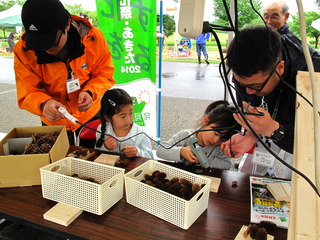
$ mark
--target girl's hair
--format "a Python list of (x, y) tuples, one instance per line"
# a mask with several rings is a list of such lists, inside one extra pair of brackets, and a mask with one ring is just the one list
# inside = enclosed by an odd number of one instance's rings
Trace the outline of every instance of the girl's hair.
[(228, 102), (223, 100), (219, 100), (219, 101), (212, 102), (206, 109), (203, 117), (207, 116), (208, 117), (208, 121), (207, 125), (213, 124), (217, 125), (215, 126), (221, 128), (227, 127), (228, 129), (218, 131), (221, 135), (221, 139), (226, 140), (230, 139), (231, 137), (235, 132), (236, 130), (240, 131), (241, 127), (236, 121), (233, 116), (233, 112), (237, 111), (236, 110), (235, 107), (231, 106)]
[(112, 116), (120, 112), (123, 106), (128, 104), (133, 105), (133, 101), (131, 97), (125, 90), (117, 88), (112, 88), (114, 89), (107, 90), (104, 94), (101, 100), (100, 118), (101, 120), (101, 135), (96, 144), (97, 147), (101, 147), (105, 139), (104, 138), (104, 134), (106, 127), (107, 120), (110, 121), (112, 120)]

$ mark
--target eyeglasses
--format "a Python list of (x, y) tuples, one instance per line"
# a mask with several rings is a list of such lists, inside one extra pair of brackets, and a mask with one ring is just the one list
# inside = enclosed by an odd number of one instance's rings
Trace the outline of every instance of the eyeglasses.
[(277, 15), (273, 15), (269, 16), (270, 15), (264, 15), (263, 18), (265, 21), (271, 20), (274, 21), (278, 21), (282, 16)]
[(59, 45), (61, 38), (63, 34), (63, 31), (61, 31), (61, 33), (56, 43), (53, 44), (52, 47), (57, 47)]
[(263, 83), (258, 83), (250, 84), (246, 85), (241, 83), (237, 80), (235, 78), (233, 74), (232, 82), (236, 84), (241, 87), (246, 88), (248, 88), (252, 90), (260, 92), (261, 91), (262, 91), (265, 86), (268, 82), (272, 76), (273, 74), (276, 70), (277, 65), (281, 62), (279, 60), (275, 66), (270, 74), (267, 78)]

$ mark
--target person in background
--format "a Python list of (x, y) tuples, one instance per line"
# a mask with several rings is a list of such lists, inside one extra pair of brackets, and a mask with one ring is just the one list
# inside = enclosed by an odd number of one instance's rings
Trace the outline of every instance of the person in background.
[[(297, 70), (307, 70), (305, 58), (303, 51), (301, 40), (294, 34), (289, 30), (289, 26), (287, 22), (290, 15), (289, 11), (289, 7), (285, 0), (273, 0), (267, 2), (263, 9), (263, 16), (265, 23), (269, 26), (274, 30), (279, 32), (281, 35), (281, 39), (284, 47), (288, 51), (283, 51), (283, 55), (285, 53), (286, 63), (289, 67), (293, 66), (295, 69), (297, 66), (302, 66), (304, 67)], [(315, 50), (310, 46), (308, 46), (310, 54), (313, 60), (319, 61), (320, 57), (319, 52)]]
[[(295, 93), (297, 71), (302, 70), (306, 71), (307, 67), (305, 62), (292, 62), (292, 55), (282, 43), (280, 34), (269, 27), (265, 26), (256, 26), (242, 29), (237, 36), (232, 41), (228, 49), (227, 58), (227, 66), (233, 71), (233, 81), (236, 89), (237, 97), (237, 101), (244, 111), (258, 115), (244, 115), (258, 135), (263, 136), (263, 140), (278, 154), (282, 155), (284, 160), (292, 166), (293, 157), (294, 125), (296, 102), (296, 91)], [(250, 130), (245, 122), (239, 114), (234, 114), (235, 119), (246, 130), (245, 134), (235, 134), (230, 141), (225, 142), (220, 146), (227, 156), (239, 157), (250, 150), (254, 146), (258, 140)], [(278, 177), (291, 178), (291, 172), (287, 167), (283, 167), (283, 175)], [(313, 58), (315, 71), (320, 71), (320, 60), (317, 58)], [(261, 176), (266, 174), (273, 175), (268, 167), (260, 171)], [(262, 147), (259, 142), (258, 148)]]
[(287, 3), (283, 0), (273, 0), (267, 2), (263, 9), (263, 17), (266, 24), (267, 24), (276, 31), (277, 31), (281, 34), (283, 34), (289, 31), (288, 29), (289, 27), (287, 23), (287, 21), (290, 15), (289, 11), (289, 7)]
[(196, 41), (196, 50), (198, 58), (198, 63), (201, 64), (201, 50), (204, 56), (205, 60), (205, 61), (208, 65), (209, 63), (208, 58), (208, 54), (206, 48), (206, 40), (210, 37), (210, 33), (202, 33), (195, 39)]
[(189, 38), (182, 38), (180, 42), (180, 46), (181, 44), (185, 49), (190, 50), (191, 50), (192, 44), (191, 39)]
[[(231, 165), (230, 158), (225, 155), (220, 149), (221, 143), (228, 140), (235, 131), (240, 130), (240, 127), (234, 119), (232, 113), (236, 108), (229, 106), (227, 107), (228, 103), (222, 100), (211, 103), (206, 109), (204, 115), (201, 120), (201, 126), (197, 129), (188, 129), (180, 131), (167, 141), (160, 142), (164, 146), (158, 146), (156, 152), (157, 156), (163, 159), (179, 162), (183, 162), (187, 164), (199, 164), (199, 159), (194, 155), (190, 146), (191, 144), (189, 136), (197, 130), (201, 130), (195, 134), (199, 144), (207, 156), (211, 168), (226, 169), (230, 169)], [(214, 130), (214, 128), (226, 128), (223, 130)], [(176, 143), (178, 144), (169, 149), (165, 149), (170, 147)]]
[(81, 125), (73, 123), (67, 119), (58, 111), (59, 107), (63, 107), (83, 125), (97, 116), (100, 109), (100, 99), (104, 92), (112, 87), (115, 82), (113, 77), (114, 67), (109, 48), (102, 32), (91, 25), (88, 20), (72, 15), (67, 11), (59, 0), (27, 0), (23, 6), (21, 16), (25, 31), (14, 49), (14, 67), (16, 79), (17, 97), (19, 107), (39, 116), (43, 125), (66, 125), (70, 144), (74, 145), (75, 135)]
[(15, 34), (17, 33), (14, 31), (12, 31), (9, 35), (7, 39), (7, 41), (9, 45), (9, 52), (12, 52), (15, 45), (14, 39), (16, 38)]
[(88, 19), (88, 15), (84, 13), (81, 12), (79, 15), (80, 15), (80, 17), (87, 19)]
[(145, 134), (141, 133), (144, 132), (143, 128), (133, 122), (133, 101), (129, 94), (123, 89), (114, 88), (105, 92), (101, 100), (101, 108), (100, 113), (101, 125), (96, 129), (99, 131), (96, 135), (97, 142), (95, 148), (104, 151), (122, 153), (128, 157), (140, 157), (153, 158), (151, 143), (150, 139)]

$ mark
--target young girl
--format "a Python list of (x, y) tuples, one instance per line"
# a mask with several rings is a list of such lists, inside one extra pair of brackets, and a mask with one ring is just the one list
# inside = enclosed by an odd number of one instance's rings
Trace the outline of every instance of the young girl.
[[(240, 130), (241, 128), (234, 119), (232, 114), (235, 110), (235, 108), (230, 106), (226, 107), (228, 103), (222, 100), (211, 103), (207, 108), (201, 122), (201, 127), (197, 130), (210, 130), (208, 131), (201, 131), (195, 134), (199, 144), (202, 148), (209, 162), (209, 168), (230, 169), (231, 165), (231, 161), (220, 149), (221, 143), (229, 139), (234, 132), (234, 130)], [(158, 146), (156, 153), (158, 157), (169, 160), (179, 162), (185, 162), (186, 164), (195, 163), (199, 163), (197, 157), (192, 152), (191, 147), (191, 141), (189, 135), (196, 131), (195, 129), (190, 129), (186, 130), (183, 130), (176, 134), (169, 140), (160, 143), (165, 147)], [(187, 138), (170, 149), (164, 149), (172, 146), (172, 145), (185, 138)], [(212, 130), (218, 127), (227, 129), (219, 130)]]
[[(132, 121), (133, 117), (133, 103), (132, 99), (128, 93), (121, 89), (114, 88), (105, 92), (101, 100), (101, 108), (100, 112), (101, 124), (98, 128), (98, 131), (112, 136), (104, 136), (104, 134), (97, 133), (97, 140), (96, 149), (113, 152), (122, 153), (129, 157), (135, 157), (137, 156), (149, 158), (153, 158), (150, 139), (144, 134), (140, 134), (130, 139), (130, 137), (144, 131), (143, 129)], [(120, 140), (121, 142), (117, 141), (116, 139)]]

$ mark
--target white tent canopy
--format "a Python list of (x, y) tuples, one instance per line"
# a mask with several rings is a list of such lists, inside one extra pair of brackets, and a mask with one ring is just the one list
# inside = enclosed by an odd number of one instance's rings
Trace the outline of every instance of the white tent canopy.
[(318, 20), (313, 21), (311, 25), (313, 27), (319, 31), (320, 31), (320, 19), (316, 19)]
[(14, 5), (10, 8), (1, 12), (0, 13), (0, 20), (2, 19), (16, 15), (21, 15), (22, 7), (18, 4), (16, 4)]
[(10, 8), (1, 12), (0, 13), (0, 27), (9, 27), (22, 26), (21, 15), (22, 8), (20, 5), (16, 4)]

